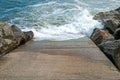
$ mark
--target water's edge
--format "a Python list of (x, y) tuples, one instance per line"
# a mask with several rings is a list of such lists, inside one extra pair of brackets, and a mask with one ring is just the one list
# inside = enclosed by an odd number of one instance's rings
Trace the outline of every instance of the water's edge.
[(0, 0), (0, 21), (5, 21), (9, 23), (10, 24), (14, 24), (20, 28), (24, 31), (32, 30), (34, 32), (35, 36), (34, 35), (35, 40), (45, 40), (60, 41), (72, 39), (78, 39), (84, 36), (90, 36), (92, 33), (93, 29), (97, 27), (99, 28), (103, 28), (103, 25), (100, 23), (94, 20), (93, 21), (93, 16), (99, 12), (104, 11), (110, 10), (115, 8), (119, 6), (120, 2), (119, 0), (99, 0), (101, 1), (95, 0), (91, 1), (85, 0), (43, 0), (34, 0), (36, 1), (30, 0)]

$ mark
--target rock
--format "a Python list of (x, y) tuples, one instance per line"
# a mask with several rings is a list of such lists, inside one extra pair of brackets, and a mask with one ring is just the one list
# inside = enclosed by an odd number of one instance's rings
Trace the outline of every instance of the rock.
[(106, 53), (113, 56), (116, 50), (120, 44), (120, 40), (111, 40), (104, 42), (99, 45), (100, 49), (104, 51)]
[(117, 11), (120, 13), (120, 7), (116, 9), (114, 10)]
[(105, 12), (101, 12), (96, 15), (95, 15), (94, 19), (102, 22), (103, 24), (104, 26), (105, 24), (105, 28), (109, 30), (109, 32), (113, 34), (114, 33), (116, 29), (120, 27), (120, 8), (118, 8), (116, 9), (111, 11)]
[(34, 35), (32, 31), (24, 32), (22, 32), (19, 28), (14, 25), (10, 26), (6, 23), (2, 22), (4, 23), (0, 23), (0, 56), (7, 53), (12, 50), (21, 45), (26, 43), (28, 41), (32, 39)]
[(7, 23), (3, 22), (4, 23), (0, 23), (0, 37), (5, 39), (8, 38), (6, 39), (11, 39), (11, 41), (14, 37), (14, 35), (10, 27)]
[(120, 70), (120, 44), (119, 47), (115, 50), (117, 50), (114, 56), (115, 63), (118, 69)]
[(106, 20), (109, 18), (110, 18), (110, 16), (114, 17), (113, 16), (110, 12), (101, 12), (97, 14), (92, 18), (99, 21)]
[[(96, 28), (93, 33), (91, 37), (91, 38), (98, 46), (110, 59), (118, 68), (120, 71), (120, 7), (116, 9), (111, 11), (105, 12), (101, 12), (96, 15), (95, 15), (94, 19), (99, 21), (102, 22), (105, 27), (104, 30), (101, 30)], [(114, 39), (112, 35), (112, 34), (114, 34)]]
[(113, 59), (115, 64), (118, 68), (119, 70), (120, 68), (120, 40), (110, 40), (112, 41), (107, 41), (100, 44), (99, 47), (109, 58), (113, 58), (111, 60)]
[(119, 23), (116, 24), (115, 20), (108, 20), (104, 22), (104, 24), (106, 28), (106, 30), (107, 28), (112, 35), (118, 27), (119, 25)]
[(17, 26), (13, 25), (12, 24), (11, 28), (13, 32), (14, 36), (14, 40), (17, 41), (17, 45), (19, 46), (20, 45), (25, 44), (26, 40), (25, 42), (25, 35)]
[(25, 40), (27, 41), (33, 39), (34, 33), (31, 31), (26, 31), (28, 32), (24, 32), (25, 36)]
[(3, 54), (8, 52), (18, 46), (16, 46), (16, 41), (14, 41), (14, 36), (13, 32), (8, 24), (4, 22), (0, 22), (0, 54)]
[(114, 32), (114, 36), (116, 40), (120, 39), (120, 28), (119, 28)]
[(97, 28), (95, 28), (93, 32), (93, 33), (90, 38), (91, 38), (94, 43), (98, 45), (99, 44), (109, 39), (114, 39), (112, 35), (106, 30), (101, 30)]
[(16, 48), (17, 46), (15, 41), (8, 39), (1, 39), (0, 46), (0, 54), (5, 54), (10, 51)]

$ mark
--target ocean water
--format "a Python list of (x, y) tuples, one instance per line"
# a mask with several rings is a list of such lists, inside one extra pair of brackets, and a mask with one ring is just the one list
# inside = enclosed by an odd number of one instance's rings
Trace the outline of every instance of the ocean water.
[(103, 25), (100, 23), (94, 20), (93, 21), (93, 16), (98, 13), (98, 12), (111, 10), (116, 8), (120, 6), (120, 0), (0, 0), (0, 21), (5, 21), (9, 23), (10, 24), (14, 24), (16, 25), (24, 31), (32, 30), (34, 32), (35, 36), (35, 40), (54, 40), (58, 41), (63, 40), (76, 39), (80, 38), (84, 36), (90, 36), (92, 32), (95, 27), (102, 28), (103, 28)]

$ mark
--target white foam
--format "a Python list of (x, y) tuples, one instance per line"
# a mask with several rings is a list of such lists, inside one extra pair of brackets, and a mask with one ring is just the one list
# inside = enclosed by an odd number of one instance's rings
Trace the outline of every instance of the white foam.
[[(31, 30), (33, 31), (35, 36), (35, 40), (54, 40), (59, 41), (63, 40), (76, 39), (80, 38), (84, 36), (89, 36), (91, 35), (94, 28), (99, 27), (97, 28), (102, 28), (103, 26), (98, 22), (94, 20), (93, 21), (93, 17), (87, 9), (88, 8), (81, 7), (79, 4), (85, 5), (86, 7), (86, 4), (82, 3), (75, 4), (79, 1), (77, 0), (76, 0), (76, 3), (59, 3), (54, 1), (42, 4), (31, 5), (29, 6), (33, 12), (29, 12), (26, 10), (20, 12), (19, 15), (24, 16), (24, 17), (15, 18), (10, 21), (10, 23), (14, 24), (14, 22), (19, 24), (15, 24), (25, 31)], [(30, 22), (29, 20), (35, 21), (36, 22)], [(26, 15), (21, 15), (21, 14), (25, 14)], [(22, 26), (24, 26), (25, 27), (20, 27)], [(40, 11), (41, 13), (38, 12)]]
[[(35, 40), (52, 40), (59, 41), (63, 40), (76, 39), (83, 37), (86, 35), (89, 36), (91, 35), (94, 28), (97, 27), (102, 28), (103, 26), (98, 22), (94, 20), (93, 21), (93, 16), (90, 15), (89, 11), (85, 9), (81, 14), (83, 15), (79, 16), (81, 15), (75, 15), (77, 16), (73, 17), (73, 22), (68, 24), (58, 26), (52, 25), (47, 24), (47, 27), (43, 27), (40, 29), (35, 29), (33, 25), (33, 28), (31, 30), (34, 32), (35, 36)], [(26, 30), (28, 30), (27, 28)]]
[(56, 1), (52, 1), (52, 2), (45, 3), (43, 4), (39, 3), (34, 5), (30, 5), (27, 7), (38, 7), (43, 6), (56, 4), (57, 2)]

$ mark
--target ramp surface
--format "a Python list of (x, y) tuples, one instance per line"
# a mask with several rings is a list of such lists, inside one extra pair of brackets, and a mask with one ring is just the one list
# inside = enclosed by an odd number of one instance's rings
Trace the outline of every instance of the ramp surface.
[(96, 46), (89, 38), (85, 37), (77, 40), (61, 41), (31, 41), (8, 54), (1, 58), (0, 61), (0, 80), (120, 80), (120, 74), (114, 66), (106, 57)]

